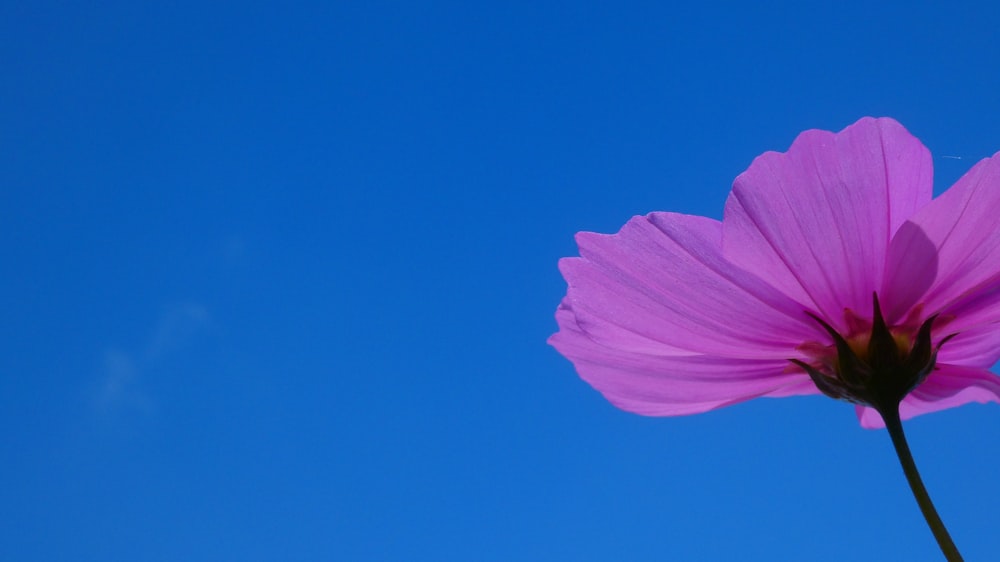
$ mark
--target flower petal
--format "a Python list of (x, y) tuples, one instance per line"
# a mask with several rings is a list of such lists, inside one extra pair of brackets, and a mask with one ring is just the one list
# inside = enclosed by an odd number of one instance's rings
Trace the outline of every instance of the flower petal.
[[(938, 356), (938, 362), (942, 363), (987, 369), (993, 366), (1000, 358), (1000, 330), (994, 325), (985, 325), (961, 331), (941, 347)], [(946, 325), (939, 331), (943, 335), (952, 334), (951, 325)]]
[(549, 343), (573, 362), (579, 375), (619, 408), (643, 415), (663, 416), (699, 413), (762, 396), (789, 396), (795, 394), (814, 394), (819, 392), (804, 374), (786, 372), (787, 360), (753, 360), (713, 357), (704, 355), (675, 357), (650, 355), (610, 348), (593, 341), (579, 326), (573, 310), (564, 302), (555, 315), (561, 329), (549, 339)]
[(795, 347), (810, 338), (817, 339), (817, 328), (797, 303), (727, 262), (721, 255), (721, 223), (707, 218), (667, 213), (655, 213), (645, 217), (634, 217), (615, 235), (579, 233), (577, 239), (582, 257), (560, 260), (560, 268), (569, 285), (566, 302), (572, 309), (579, 327), (593, 340), (614, 349), (657, 355), (681, 355), (704, 354), (734, 357), (787, 359), (794, 354)]
[(939, 340), (950, 335), (955, 335), (941, 349), (938, 356), (940, 361), (945, 363), (984, 368), (990, 368), (1000, 360), (1000, 298), (1000, 282), (993, 280), (984, 287), (976, 290), (956, 303), (946, 308), (935, 325), (940, 327), (935, 329), (935, 339)]
[(723, 253), (733, 263), (754, 274), (805, 305), (816, 308), (835, 328), (844, 329), (843, 309), (870, 312), (872, 293), (880, 287), (889, 240), (905, 220), (932, 198), (932, 161), (927, 149), (894, 120), (865, 118), (836, 134), (817, 130), (802, 132), (786, 153), (767, 152), (753, 161), (749, 169), (738, 177), (725, 207)]
[[(906, 397), (900, 405), (900, 416), (904, 420), (923, 414), (951, 408), (972, 402), (982, 403), (991, 402), (1000, 402), (1000, 377), (988, 370), (954, 365), (940, 364), (932, 374)], [(866, 428), (884, 428), (884, 423), (878, 413), (871, 408), (857, 407), (858, 415), (862, 426)]]
[[(910, 291), (909, 302), (898, 303), (903, 307), (920, 302), (929, 314), (944, 311), (949, 315), (957, 312), (945, 310), (955, 305), (963, 310), (956, 316), (950, 329), (958, 331), (972, 326), (1000, 321), (1000, 300), (997, 293), (997, 284), (1000, 277), (1000, 231), (997, 227), (997, 214), (1000, 209), (1000, 152), (991, 158), (980, 161), (948, 190), (914, 215), (907, 226), (896, 235), (889, 249), (887, 287), (893, 292), (901, 294)], [(919, 291), (912, 290), (914, 279), (926, 279)]]
[(984, 327), (993, 327), (1000, 322), (1000, 273), (988, 282), (981, 285), (975, 290), (946, 307), (941, 316), (949, 321), (941, 328), (953, 330), (953, 332)]

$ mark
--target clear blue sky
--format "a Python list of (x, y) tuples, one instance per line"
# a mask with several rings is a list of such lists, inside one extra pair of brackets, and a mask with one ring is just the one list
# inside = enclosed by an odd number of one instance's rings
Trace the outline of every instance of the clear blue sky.
[[(369, 2), (138, 3), (9, 2), (0, 7), (0, 295), (0, 559), (15, 561), (383, 561), (939, 560), (939, 554), (908, 490), (885, 432), (860, 430), (851, 406), (820, 397), (761, 400), (690, 418), (645, 418), (618, 411), (576, 377), (571, 364), (546, 345), (565, 286), (555, 262), (575, 252), (575, 231), (615, 232), (631, 215), (668, 210), (719, 217), (732, 179), (764, 150), (784, 150), (804, 128), (840, 129), (864, 115), (894, 116), (933, 150), (939, 192), (979, 159), (1000, 150), (1000, 44), (996, 3), (830, 2), (821, 3)], [(1000, 407), (973, 405), (913, 420), (906, 426), (926, 483), (967, 560), (991, 560), (1000, 548)]]

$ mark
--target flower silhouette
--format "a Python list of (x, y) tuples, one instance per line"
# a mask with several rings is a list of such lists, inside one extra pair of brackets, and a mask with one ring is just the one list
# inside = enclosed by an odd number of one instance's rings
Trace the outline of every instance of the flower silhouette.
[(1000, 401), (1000, 378), (987, 370), (1000, 355), (1000, 218), (1000, 155), (980, 161), (943, 195), (933, 200), (931, 153), (895, 120), (865, 118), (837, 133), (814, 130), (803, 132), (785, 153), (765, 152), (735, 181), (721, 220), (663, 212), (632, 218), (617, 234), (578, 233), (579, 256), (559, 261), (569, 289), (556, 314), (559, 330), (548, 341), (573, 362), (579, 375), (619, 408), (641, 414), (659, 416), (698, 413), (756, 398), (823, 393), (855, 403), (863, 427), (882, 427), (881, 410), (897, 407), (902, 419), (971, 402)]

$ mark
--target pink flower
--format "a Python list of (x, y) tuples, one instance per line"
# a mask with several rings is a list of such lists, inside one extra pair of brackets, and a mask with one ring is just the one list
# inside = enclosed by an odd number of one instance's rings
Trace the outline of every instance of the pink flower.
[(932, 200), (932, 163), (929, 151), (894, 120), (865, 118), (838, 133), (814, 130), (803, 132), (786, 153), (765, 152), (735, 181), (721, 221), (673, 213), (655, 213), (631, 219), (617, 234), (578, 233), (580, 256), (559, 261), (569, 289), (557, 312), (559, 331), (548, 341), (575, 364), (578, 374), (618, 407), (639, 414), (660, 416), (698, 413), (756, 398), (824, 393), (856, 403), (862, 426), (882, 427), (872, 396), (887, 387), (900, 398), (902, 419), (971, 402), (1000, 401), (1000, 379), (987, 370), (1000, 358), (1000, 173), (1000, 153), (977, 164), (943, 195)]

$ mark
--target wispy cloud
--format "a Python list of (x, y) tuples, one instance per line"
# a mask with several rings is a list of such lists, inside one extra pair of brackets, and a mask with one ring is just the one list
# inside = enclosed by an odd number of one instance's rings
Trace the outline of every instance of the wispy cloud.
[(160, 362), (180, 351), (184, 345), (199, 337), (209, 325), (210, 317), (205, 307), (199, 304), (188, 302), (167, 307), (160, 315), (142, 346), (135, 350), (128, 351), (117, 347), (110, 347), (105, 352), (96, 400), (97, 409), (105, 412), (123, 408), (149, 413), (155, 409), (155, 404), (143, 385), (143, 377)]
[(132, 356), (119, 349), (110, 349), (105, 351), (104, 357), (102, 381), (97, 399), (97, 405), (102, 410), (121, 407), (149, 412), (153, 409), (148, 397), (140, 389), (138, 383), (138, 370)]
[(162, 313), (146, 347), (145, 352), (146, 359), (151, 360), (169, 353), (198, 335), (209, 323), (209, 315), (204, 306), (194, 303), (184, 303), (171, 307)]

